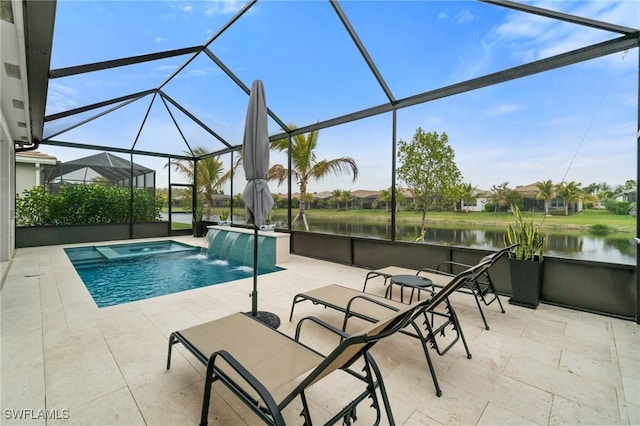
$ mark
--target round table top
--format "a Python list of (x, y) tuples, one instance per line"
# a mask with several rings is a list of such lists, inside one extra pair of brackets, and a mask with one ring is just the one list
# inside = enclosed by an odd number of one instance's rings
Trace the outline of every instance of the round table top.
[(428, 278), (415, 275), (410, 275), (395, 275), (391, 277), (391, 281), (396, 284), (401, 285), (412, 287), (424, 287), (432, 285), (432, 281)]

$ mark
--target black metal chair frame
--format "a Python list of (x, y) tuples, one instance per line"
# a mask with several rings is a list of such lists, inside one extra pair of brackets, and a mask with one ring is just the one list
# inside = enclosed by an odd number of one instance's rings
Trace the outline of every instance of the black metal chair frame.
[[(483, 273), (478, 275), (475, 279), (467, 281), (467, 283), (456, 291), (473, 295), (482, 319), (486, 330), (490, 330), (485, 314), (480, 303), (481, 301), (486, 307), (497, 301), (502, 314), (506, 313), (499, 297), (499, 294), (490, 276), (489, 269), (502, 257), (513, 250), (518, 244), (514, 244), (482, 258), (480, 262), (490, 259), (491, 264)], [(420, 273), (434, 273), (450, 277), (454, 277), (453, 268), (457, 267), (465, 269), (472, 267), (473, 265), (452, 261), (444, 261), (437, 265), (435, 269), (431, 268), (422, 268), (415, 271), (415, 275), (420, 276)], [(384, 285), (388, 284), (390, 279), (393, 275), (388, 274), (377, 271), (371, 271), (366, 274), (363, 290), (366, 291), (367, 282), (371, 279), (378, 277), (384, 277)], [(442, 270), (442, 268), (447, 266), (449, 267), (449, 272)], [(488, 297), (489, 293), (493, 296)], [(438, 285), (433, 286), (438, 287)]]
[[(265, 424), (278, 425), (286, 425), (281, 412), (299, 396), (303, 406), (302, 414), (306, 425), (313, 425), (305, 393), (305, 389), (323, 377), (327, 370), (332, 371), (339, 369), (366, 383), (366, 389), (343, 408), (325, 424), (334, 424), (340, 420), (349, 425), (356, 417), (356, 406), (366, 399), (371, 398), (371, 405), (376, 411), (376, 425), (381, 422), (381, 409), (376, 390), (379, 389), (389, 425), (395, 424), (381, 373), (369, 350), (376, 342), (404, 328), (411, 319), (413, 309), (407, 309), (401, 313), (394, 309), (397, 314), (383, 326), (382, 330), (373, 336), (364, 333), (351, 336), (317, 318), (307, 317), (300, 320), (297, 326), (295, 339), (288, 336), (257, 321), (260, 326), (264, 327), (263, 333), (277, 333), (323, 358), (321, 362), (284, 398), (278, 403), (263, 384), (228, 351), (220, 350), (212, 354), (203, 353), (178, 331), (170, 334), (166, 368), (170, 369), (173, 344), (180, 343), (207, 367), (203, 399), (200, 425), (205, 426), (207, 422), (212, 384), (219, 380), (254, 412)], [(340, 344), (328, 355), (324, 355), (299, 341), (301, 325), (310, 321), (340, 336)], [(352, 345), (360, 345), (359, 350), (345, 362), (337, 366), (333, 363)], [(350, 368), (359, 358), (364, 360), (363, 374)], [(222, 369), (215, 363), (220, 359), (226, 363), (225, 368), (234, 374)], [(234, 379), (233, 374), (240, 375), (244, 387)], [(247, 391), (247, 386), (259, 396), (258, 400)]]
[[(472, 358), (457, 315), (448, 298), (451, 294), (466, 283), (485, 271), (489, 264), (489, 261), (473, 266), (454, 277), (449, 283), (437, 292), (431, 292), (431, 298), (415, 303), (423, 307), (416, 310), (411, 319), (410, 324), (413, 330), (401, 329), (400, 333), (415, 338), (420, 341), (431, 376), (433, 381), (437, 396), (441, 397), (442, 393), (429, 352), (429, 347), (435, 350), (437, 354), (441, 356), (445, 354), (460, 340), (462, 340), (468, 360)], [(291, 321), (296, 304), (307, 300), (345, 314), (341, 330), (346, 330), (348, 320), (353, 317), (375, 323), (376, 319), (358, 312), (353, 306), (359, 301), (366, 301), (382, 307), (397, 309), (389, 304), (387, 299), (355, 290), (349, 288), (356, 294), (349, 301), (346, 307), (333, 304), (321, 299), (310, 296), (304, 293), (297, 294), (293, 299), (289, 321)], [(448, 326), (457, 335), (443, 348), (438, 342), (438, 336), (446, 336)], [(424, 317), (422, 324), (425, 328), (424, 332), (418, 323), (418, 317)], [(444, 312), (435, 311), (441, 303), (445, 304)], [(436, 316), (443, 321), (436, 325), (435, 320)]]

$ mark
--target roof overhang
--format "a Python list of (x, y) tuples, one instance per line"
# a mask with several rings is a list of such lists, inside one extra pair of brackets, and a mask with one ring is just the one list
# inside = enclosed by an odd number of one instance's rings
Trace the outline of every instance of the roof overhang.
[(17, 151), (36, 149), (42, 138), (48, 81), (56, 4), (55, 0), (36, 1), (12, 0), (3, 4), (3, 15), (0, 21), (2, 60), (2, 80), (0, 88), (2, 92), (2, 114), (10, 136), (13, 140)]

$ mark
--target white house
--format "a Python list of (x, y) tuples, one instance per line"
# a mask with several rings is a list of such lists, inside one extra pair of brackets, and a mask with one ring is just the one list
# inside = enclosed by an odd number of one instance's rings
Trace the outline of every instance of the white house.
[(15, 154), (15, 174), (16, 194), (19, 195), (25, 190), (44, 184), (43, 176), (45, 165), (56, 166), (56, 157), (37, 151), (23, 151)]

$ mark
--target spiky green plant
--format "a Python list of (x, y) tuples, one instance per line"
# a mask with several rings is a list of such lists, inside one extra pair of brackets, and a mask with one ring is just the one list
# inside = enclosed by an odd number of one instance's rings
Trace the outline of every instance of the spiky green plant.
[(504, 237), (504, 242), (505, 246), (510, 246), (514, 244), (519, 244), (510, 255), (513, 258), (521, 260), (535, 260), (542, 261), (544, 248), (545, 234), (541, 232), (532, 220), (524, 220), (520, 211), (516, 205), (512, 205), (511, 208), (516, 220), (515, 225), (508, 225), (507, 231)]

